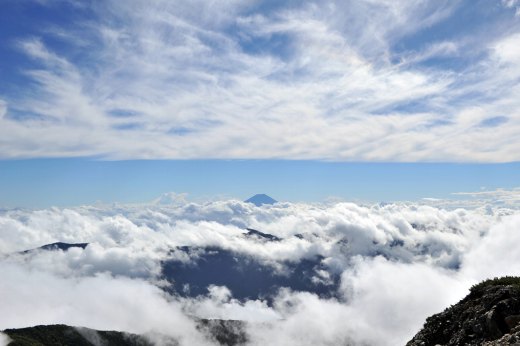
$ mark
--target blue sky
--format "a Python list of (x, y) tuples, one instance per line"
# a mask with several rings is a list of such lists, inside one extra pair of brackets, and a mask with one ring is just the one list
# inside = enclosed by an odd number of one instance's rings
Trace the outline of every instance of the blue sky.
[[(454, 194), (460, 192), (493, 193), (493, 199), (497, 196), (496, 189), (515, 190), (520, 178), (520, 163), (500, 164), (378, 163), (352, 163), (308, 161), (246, 160), (187, 160), (107, 161), (76, 159), (34, 159), (30, 160), (0, 160), (0, 206), (41, 208), (51, 206), (73, 206), (83, 204), (122, 202), (120, 203), (140, 203), (151, 202), (166, 192), (187, 193), (186, 200), (197, 202), (209, 200), (234, 198), (243, 200), (257, 193), (267, 193), (279, 201), (302, 202), (324, 202), (338, 200), (361, 202), (417, 201), (426, 198), (455, 200), (476, 197)], [(513, 191), (516, 200), (520, 191)]]
[[(146, 1), (4, 0), (0, 6), (0, 149), (1, 205), (40, 205), (122, 200), (144, 200), (165, 191), (187, 192), (194, 196), (221, 195), (242, 198), (256, 192), (266, 192), (287, 200), (314, 200), (333, 196), (374, 200), (409, 199), (489, 188), (517, 188), (520, 135), (520, 0), (473, 1), (377, 0), (303, 2), (299, 1)], [(175, 183), (155, 170), (179, 172)]]

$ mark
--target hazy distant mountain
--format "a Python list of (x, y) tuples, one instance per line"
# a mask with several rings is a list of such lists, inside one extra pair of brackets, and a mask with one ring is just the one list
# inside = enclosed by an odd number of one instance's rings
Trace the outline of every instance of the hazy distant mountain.
[[(331, 271), (323, 261), (325, 257), (318, 255), (309, 257), (297, 262), (289, 261), (279, 261), (281, 266), (277, 267), (246, 254), (218, 247), (197, 247), (184, 246), (171, 249), (172, 256), (162, 261), (162, 278), (172, 284), (163, 288), (168, 292), (188, 297), (196, 297), (207, 293), (207, 288), (211, 285), (225, 286), (230, 289), (236, 299), (265, 299), (270, 303), (280, 287), (286, 287), (296, 291), (302, 291), (314, 293), (321, 297), (329, 297), (334, 296), (339, 284), (339, 274)], [(39, 251), (67, 251), (72, 248), (79, 248), (84, 249), (90, 244), (86, 243), (69, 243), (57, 242), (21, 252), (23, 254), (30, 254)], [(247, 228), (242, 237), (258, 243), (279, 242), (284, 239), (252, 228)], [(180, 258), (193, 258), (188, 263), (173, 255), (175, 252), (183, 254)], [(321, 277), (325, 273), (325, 278)]]
[(269, 196), (265, 194), (257, 194), (253, 196), (245, 201), (246, 202), (255, 204), (256, 206), (260, 206), (264, 204), (272, 204), (277, 203), (277, 201)]
[(57, 242), (55, 243), (47, 244), (37, 248), (23, 251), (23, 253), (29, 253), (33, 252), (37, 250), (45, 250), (52, 251), (59, 250), (66, 251), (71, 248), (80, 248), (85, 249), (88, 245), (88, 243), (71, 243)]
[[(285, 287), (295, 291), (311, 292), (321, 297), (333, 297), (338, 289), (340, 278), (338, 274), (329, 271), (323, 261), (325, 257), (319, 256), (310, 257), (297, 262), (285, 261), (279, 263), (283, 265), (283, 270), (279, 267), (275, 267), (250, 256), (229, 250), (216, 247), (185, 247), (173, 249), (171, 259), (162, 262), (162, 278), (172, 284), (165, 288), (168, 292), (187, 297), (195, 297), (207, 294), (209, 285), (225, 286), (233, 293), (233, 297), (239, 299), (264, 299), (270, 304), (280, 288)], [(281, 241), (278, 237), (257, 231), (251, 232), (251, 229), (244, 237), (255, 237), (259, 241), (272, 242)], [(193, 258), (191, 262), (185, 263), (177, 258)], [(183, 255), (174, 256), (175, 252)], [(325, 278), (319, 276), (325, 274)]]

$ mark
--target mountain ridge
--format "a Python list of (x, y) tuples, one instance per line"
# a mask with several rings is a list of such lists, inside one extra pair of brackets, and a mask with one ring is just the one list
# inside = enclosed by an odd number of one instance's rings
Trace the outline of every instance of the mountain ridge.
[[(45, 346), (49, 345), (58, 346), (96, 346), (100, 345), (109, 346), (153, 346), (158, 344), (166, 346), (177, 346), (181, 344), (176, 339), (161, 334), (137, 334), (120, 331), (97, 330), (84, 327), (70, 326), (62, 324), (54, 325), (40, 325), (22, 328), (12, 328), (1, 331), (10, 338), (7, 346)], [(248, 337), (245, 331), (245, 322), (234, 320), (202, 319), (195, 320), (197, 330), (203, 333), (208, 340), (213, 342), (217, 345), (224, 346), (236, 346), (245, 345), (248, 340)], [(159, 344), (155, 339), (158, 338), (161, 340)]]
[(484, 281), (472, 287), (469, 294), (456, 304), (447, 308), (442, 312), (428, 317), (422, 329), (405, 346), (431, 346), (440, 345), (445, 346), (468, 345), (484, 345), (489, 346), (512, 345), (520, 345), (520, 277), (502, 277)]

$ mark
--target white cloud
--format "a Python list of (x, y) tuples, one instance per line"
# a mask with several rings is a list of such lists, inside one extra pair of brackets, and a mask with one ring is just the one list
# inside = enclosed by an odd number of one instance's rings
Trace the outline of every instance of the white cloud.
[[(456, 196), (462, 198), (457, 201), (451, 201), (457, 203), (471, 207), (487, 205), (490, 212), (494, 211), (498, 211), (498, 206), (503, 206), (505, 213), (509, 209), (516, 209), (520, 208), (520, 188), (506, 189), (499, 188), (494, 190), (490, 190), (482, 189), (481, 191), (473, 192), (462, 192), (452, 193)], [(438, 201), (439, 205), (443, 203), (442, 201)]]
[(208, 297), (203, 297), (182, 299), (184, 311), (190, 314), (202, 318), (217, 319), (226, 319), (246, 321), (252, 324), (254, 329), (258, 323), (271, 322), (281, 319), (279, 313), (268, 306), (265, 300), (249, 300), (242, 302), (236, 299), (232, 298), (232, 292), (226, 287), (213, 285), (208, 288)]
[(520, 276), (520, 267), (516, 265), (520, 260), (520, 256), (515, 249), (520, 237), (518, 230), (520, 229), (520, 218), (518, 214), (507, 217), (499, 224), (491, 228), (488, 235), (477, 244), (465, 255), (463, 263), (462, 272), (476, 282), (480, 281), (487, 278), (509, 275), (516, 276)]
[(74, 326), (81, 326), (101, 330), (121, 330), (136, 333), (159, 333), (180, 339), (182, 345), (211, 345), (196, 330), (195, 323), (183, 314), (179, 304), (169, 301), (161, 290), (146, 282), (121, 278), (115, 279), (105, 275), (69, 280), (60, 278), (44, 272), (37, 272), (15, 265), (0, 263), (2, 278), (0, 285), (0, 294), (4, 302), (10, 302), (2, 307), (1, 329), (25, 327), (40, 324), (66, 324)]
[(152, 202), (153, 204), (162, 205), (181, 205), (186, 204), (188, 203), (187, 198), (187, 194), (185, 193), (180, 193), (180, 194), (173, 192), (168, 192), (170, 193), (165, 193), (163, 194)]
[(502, 4), (507, 8), (514, 9), (515, 11), (515, 15), (516, 17), (520, 16), (520, 1), (516, 0), (502, 0)]
[[(90, 274), (107, 271), (117, 275), (141, 277), (147, 273), (158, 274), (160, 261), (167, 256), (169, 249), (176, 246), (215, 246), (260, 258), (264, 261), (297, 261), (319, 255), (328, 258), (330, 266), (340, 268), (354, 255), (370, 256), (376, 252), (392, 258), (408, 261), (422, 258), (444, 266), (453, 265), (475, 238), (500, 218), (500, 214), (490, 214), (485, 210), (448, 210), (406, 204), (362, 206), (350, 203), (341, 203), (330, 205), (315, 205), (280, 203), (274, 206), (260, 208), (247, 203), (232, 200), (211, 202), (203, 204), (131, 206), (115, 208), (85, 207), (73, 209), (52, 209), (33, 211), (9, 210), (0, 215), (0, 249), (4, 253), (26, 250), (57, 241), (92, 243), (86, 250), (77, 249), (57, 255), (38, 251), (23, 260), (40, 269), (51, 267), (57, 272)], [(284, 238), (279, 242), (263, 242), (242, 236), (248, 226)], [(11, 256), (10, 260), (17, 260), (18, 256)], [(425, 250), (428, 256), (422, 256)]]
[[(352, 296), (348, 296), (353, 302), (350, 306), (353, 311), (352, 316), (359, 315), (362, 322), (361, 329), (357, 334), (357, 338), (373, 338), (372, 344), (403, 344), (420, 329), (425, 318), (456, 302), (467, 293), (467, 285), (457, 277), (456, 273), (418, 263), (410, 264), (397, 263), (386, 260), (380, 257), (376, 257), (372, 260), (360, 260), (361, 264), (353, 269), (354, 274), (350, 276), (348, 271), (343, 274), (343, 283)], [(372, 329), (374, 325), (378, 326), (377, 330)]]
[[(518, 160), (519, 109), (514, 84), (514, 35), (481, 39), (475, 47), (457, 37), (403, 52), (395, 52), (395, 46), (409, 35), (448, 18), (458, 6), (457, 2), (418, 2), (367, 1), (358, 2), (327, 2), (314, 5), (283, 6), (275, 11), (256, 12), (252, 3), (235, 1), (219, 2), (218, 10), (209, 2), (109, 2), (93, 7), (96, 19), (57, 37), (74, 46), (76, 35), (82, 50), (88, 50), (97, 69), (91, 69), (66, 52), (54, 52), (46, 43), (47, 37), (60, 29), (43, 33), (40, 39), (22, 39), (19, 45), (26, 54), (40, 62), (42, 66), (25, 72), (37, 83), (34, 90), (8, 101), (15, 115), (1, 121), (0, 133), (5, 150), (0, 150), (0, 157), (71, 156), (97, 155), (108, 158), (270, 158), (381, 161), (468, 161), (501, 162)], [(467, 67), (463, 76), (448, 68), (425, 68), (420, 64), (430, 58), (457, 56), (479, 52), (484, 58)], [(503, 114), (509, 119), (507, 126), (479, 127), (481, 120)]]
[(56, 67), (65, 70), (74, 68), (66, 59), (60, 57), (47, 49), (41, 40), (34, 38), (23, 41), (20, 41), (19, 44), (20, 48), (29, 56), (42, 62), (52, 67)]
[(423, 264), (405, 264), (388, 261), (380, 257), (371, 259), (358, 258), (352, 267), (343, 274), (345, 301), (338, 301), (334, 299), (321, 299), (309, 293), (299, 293), (283, 292), (275, 303), (276, 310), (285, 317), (281, 320), (262, 326), (253, 325), (249, 330), (252, 335), (252, 345), (335, 345), (342, 344), (365, 345), (395, 345), (404, 344), (420, 329), (426, 317), (455, 302), (466, 293), (467, 287), (452, 274)]
[[(100, 329), (116, 329), (137, 333), (154, 332), (182, 338), (188, 344), (198, 345), (205, 342), (188, 316), (246, 320), (251, 345), (333, 345), (350, 340), (355, 345), (388, 345), (403, 344), (419, 329), (427, 316), (440, 311), (464, 296), (471, 285), (487, 277), (502, 275), (518, 275), (520, 270), (513, 265), (520, 260), (513, 248), (520, 219), (517, 210), (498, 205), (471, 209), (447, 209), (415, 204), (363, 205), (349, 203), (321, 204), (299, 204), (283, 203), (260, 207), (238, 201), (231, 200), (202, 203), (87, 206), (71, 209), (5, 210), (0, 213), (0, 270), (2, 274), (0, 294), (8, 303), (3, 309), (0, 329), (47, 323), (64, 323)], [(215, 246), (249, 256), (283, 273), (284, 260), (295, 262), (318, 255), (324, 256), (323, 266), (314, 276), (323, 278), (335, 274), (342, 278), (335, 298), (320, 297), (310, 292), (293, 292), (281, 288), (270, 306), (267, 299), (238, 300), (228, 287), (211, 285), (206, 296), (180, 298), (169, 296), (157, 287), (163, 287), (159, 274), (161, 261), (176, 256), (184, 262), (195, 261), (204, 249), (188, 254), (168, 251), (177, 246)], [(67, 251), (39, 251), (28, 254), (13, 253), (55, 241), (90, 242), (86, 249), (75, 248)], [(247, 226), (281, 237), (281, 241), (271, 242), (243, 236)]]
[(7, 103), (3, 100), (0, 99), (0, 119), (4, 117), (6, 115), (7, 111)]
[(431, 198), (427, 197), (421, 199), (421, 204), (428, 205), (437, 208), (452, 210), (459, 209), (478, 210), (483, 214), (495, 215), (497, 217), (503, 217), (517, 214), (520, 209), (520, 196), (518, 188), (508, 189), (498, 188), (494, 190), (488, 190), (483, 186), (480, 191), (470, 192), (461, 192), (451, 193), (455, 197), (447, 199)]
[(494, 48), (497, 56), (501, 61), (508, 63), (515, 63), (518, 67), (518, 62), (520, 58), (520, 47), (519, 49), (520, 41), (520, 34), (516, 33), (501, 40), (497, 42)]
[(0, 346), (6, 346), (10, 343), (11, 339), (5, 334), (1, 332), (0, 333)]

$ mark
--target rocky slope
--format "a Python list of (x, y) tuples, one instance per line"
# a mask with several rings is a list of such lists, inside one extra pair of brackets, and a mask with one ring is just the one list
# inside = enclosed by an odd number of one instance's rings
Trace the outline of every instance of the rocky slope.
[(428, 318), (423, 328), (412, 340), (408, 342), (406, 346), (453, 345), (484, 345), (488, 346), (509, 345), (520, 345), (520, 277), (504, 277), (485, 281), (471, 288), (470, 294), (458, 303), (448, 308), (444, 311)]

